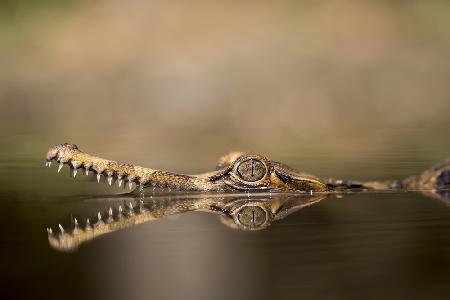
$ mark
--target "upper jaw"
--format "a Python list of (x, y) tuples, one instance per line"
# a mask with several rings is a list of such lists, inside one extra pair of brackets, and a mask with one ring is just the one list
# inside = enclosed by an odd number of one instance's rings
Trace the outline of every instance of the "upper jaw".
[[(64, 144), (59, 144), (54, 146), (49, 149), (46, 155), (46, 159), (48, 163), (49, 162), (54, 159), (58, 160), (56, 161), (64, 160), (64, 153), (67, 152), (73, 152), (74, 150), (78, 150), (78, 148), (75, 144), (63, 143)], [(64, 162), (66, 161), (61, 161)]]

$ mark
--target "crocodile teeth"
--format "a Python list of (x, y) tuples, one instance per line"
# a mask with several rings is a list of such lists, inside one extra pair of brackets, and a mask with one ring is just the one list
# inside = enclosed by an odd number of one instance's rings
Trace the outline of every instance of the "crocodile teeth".
[(86, 176), (89, 175), (89, 171), (92, 165), (91, 163), (84, 163), (84, 167)]
[(73, 172), (73, 177), (75, 178), (77, 174), (77, 169), (74, 169)]
[(133, 185), (132, 181), (129, 181), (128, 185), (130, 190), (132, 190), (132, 185)]
[(58, 224), (59, 228), (61, 232), (61, 234), (64, 234), (64, 229), (62, 225), (60, 224)]
[(71, 163), (72, 167), (75, 169), (79, 168), (79, 167), (83, 164), (79, 161), (72, 160)]
[(97, 174), (97, 178), (98, 184), (100, 181), (100, 179), (101, 175), (99, 174)]
[(132, 182), (134, 181), (135, 177), (136, 176), (130, 175), (129, 175), (125, 178), (128, 180), (130, 189), (131, 189)]
[(59, 173), (63, 167), (63, 163), (60, 163), (58, 167), (57, 173), (58, 172)]
[(51, 167), (51, 161), (47, 161), (45, 165), (47, 166), (45, 167)]
[(53, 235), (53, 230), (51, 228), (47, 228), (48, 235)]
[(112, 185), (112, 178), (113, 180), (112, 176), (108, 176), (108, 178), (107, 179), (110, 186)]

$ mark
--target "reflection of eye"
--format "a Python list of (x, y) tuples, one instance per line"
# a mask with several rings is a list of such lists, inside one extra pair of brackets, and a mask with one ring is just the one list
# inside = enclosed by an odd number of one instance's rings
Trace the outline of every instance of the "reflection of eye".
[(237, 217), (239, 221), (239, 223), (247, 227), (252, 228), (256, 228), (266, 223), (267, 218), (267, 214), (266, 213), (261, 207), (255, 206), (245, 206), (239, 210), (237, 213)]
[(254, 182), (260, 180), (265, 176), (266, 172), (266, 166), (261, 162), (257, 160), (251, 159), (244, 161), (237, 166), (237, 172), (240, 177), (244, 180), (248, 182)]

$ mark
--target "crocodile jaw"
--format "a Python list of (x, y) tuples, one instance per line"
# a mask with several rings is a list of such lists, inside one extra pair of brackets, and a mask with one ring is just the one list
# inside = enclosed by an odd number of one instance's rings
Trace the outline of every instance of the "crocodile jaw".
[[(143, 189), (149, 186), (181, 191), (200, 191), (204, 192), (213, 191), (217, 192), (238, 191), (264, 191), (304, 193), (317, 192), (329, 192), (330, 188), (321, 180), (313, 176), (298, 172), (282, 164), (271, 161), (260, 155), (247, 154), (240, 152), (235, 152), (222, 158), (218, 169), (212, 172), (196, 175), (187, 175), (152, 169), (100, 158), (83, 152), (75, 144), (63, 143), (50, 148), (46, 156), (46, 165), (50, 166), (52, 159), (59, 163), (58, 173), (66, 163), (71, 169), (74, 177), (81, 168), (87, 174), (92, 170), (97, 176), (99, 182), (102, 175), (111, 186), (114, 179), (120, 186), (127, 183), (131, 190), (134, 184)], [(259, 167), (264, 167), (265, 174), (261, 173), (262, 177), (251, 181), (243, 179), (238, 167), (243, 163), (247, 163), (250, 161), (257, 161)]]
[(75, 144), (63, 143), (50, 148), (47, 153), (46, 158), (46, 165), (49, 166), (54, 159), (58, 164), (58, 173), (65, 164), (69, 166), (75, 177), (78, 170), (82, 168), (87, 175), (91, 171), (95, 173), (99, 182), (103, 175), (111, 186), (113, 181), (117, 181), (119, 186), (128, 184), (129, 188), (132, 189), (134, 184), (142, 189), (146, 187), (157, 187), (183, 191), (225, 191), (229, 189), (226, 185), (220, 181), (211, 181), (207, 175), (189, 175), (179, 174), (147, 168), (105, 159), (82, 152)]

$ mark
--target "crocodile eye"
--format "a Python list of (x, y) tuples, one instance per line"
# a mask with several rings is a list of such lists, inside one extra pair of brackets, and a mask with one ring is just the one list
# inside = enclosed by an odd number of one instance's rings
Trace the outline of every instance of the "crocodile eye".
[(253, 182), (263, 179), (267, 171), (266, 167), (261, 161), (253, 159), (249, 159), (242, 162), (241, 162), (237, 168), (237, 172), (240, 177), (244, 180), (248, 182)]
[(267, 213), (261, 207), (255, 206), (245, 206), (239, 210), (237, 213), (237, 217), (239, 221), (239, 223), (249, 228), (257, 228), (265, 224), (267, 220)]

